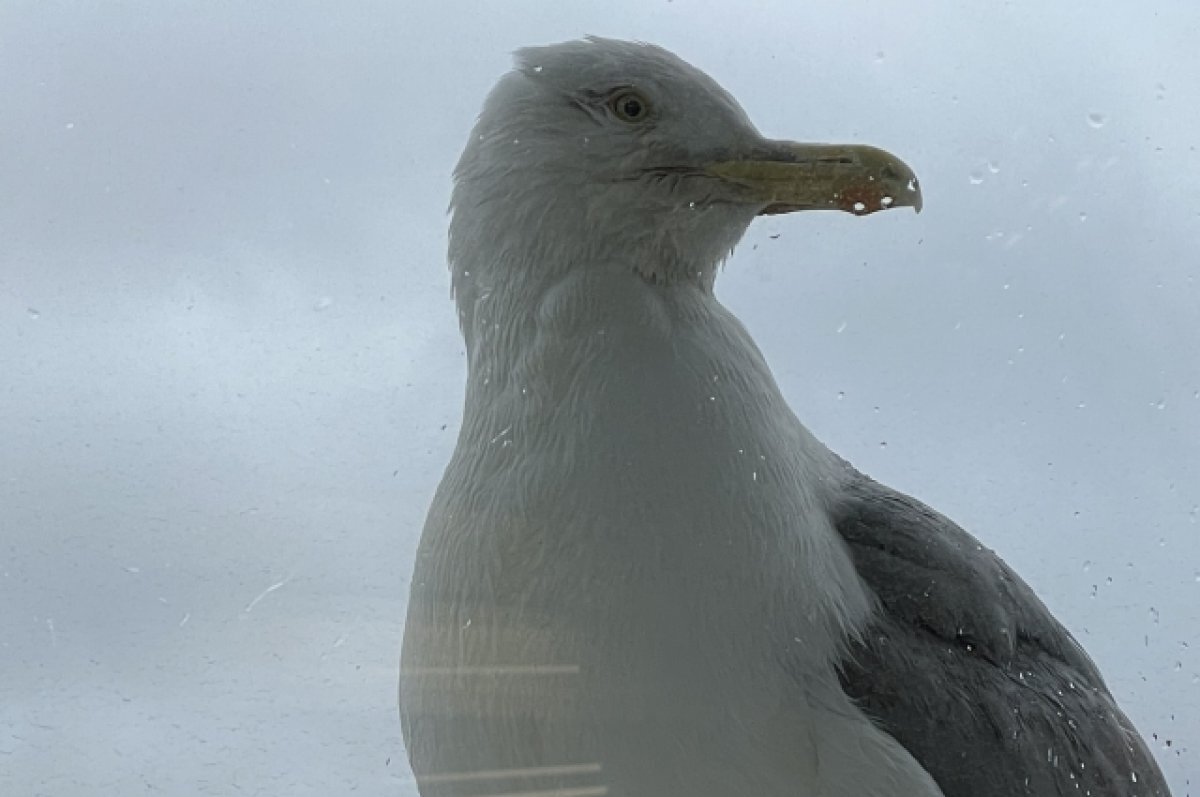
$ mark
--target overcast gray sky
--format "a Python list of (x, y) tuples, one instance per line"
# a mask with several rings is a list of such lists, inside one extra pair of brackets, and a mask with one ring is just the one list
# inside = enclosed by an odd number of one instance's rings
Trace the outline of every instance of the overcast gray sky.
[(410, 563), (427, 503), (456, 436), (465, 367), (443, 261), (450, 172), (484, 94), (519, 46), (597, 34), (662, 43), (720, 80), (769, 136), (883, 145), (917, 168), (927, 210), (859, 219), (816, 213), (758, 221), (723, 273), (717, 291), (754, 332), (798, 414), (820, 438), (870, 474), (937, 506), (995, 548), (1028, 580), (1099, 662), (1120, 700), (1154, 748), (1178, 797), (1200, 789), (1200, 162), (1195, 131), (1200, 128), (1200, 12), (1194, 4), (789, 2), (150, 2), (5, 2), (0, 5), (0, 618), (0, 792), (7, 794), (413, 794), (395, 719), (396, 664)]

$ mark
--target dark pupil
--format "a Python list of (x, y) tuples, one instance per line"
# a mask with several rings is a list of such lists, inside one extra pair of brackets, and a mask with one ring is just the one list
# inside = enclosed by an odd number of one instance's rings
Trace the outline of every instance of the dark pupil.
[(622, 110), (625, 115), (631, 118), (635, 118), (641, 115), (642, 111), (642, 105), (636, 98), (627, 98), (622, 101)]

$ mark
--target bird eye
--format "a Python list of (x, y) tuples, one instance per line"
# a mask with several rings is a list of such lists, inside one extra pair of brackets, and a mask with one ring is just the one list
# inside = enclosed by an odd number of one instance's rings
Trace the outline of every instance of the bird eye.
[(608, 103), (611, 110), (622, 121), (633, 123), (641, 122), (648, 116), (650, 107), (645, 97), (635, 90), (625, 89), (613, 94)]

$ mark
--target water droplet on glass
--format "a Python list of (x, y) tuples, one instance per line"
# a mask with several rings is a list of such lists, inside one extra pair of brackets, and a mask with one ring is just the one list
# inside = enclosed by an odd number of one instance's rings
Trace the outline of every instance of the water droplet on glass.
[(1157, 100), (1161, 100), (1165, 98), (1166, 86), (1161, 82), (1156, 84), (1155, 89), (1155, 95)]
[(969, 182), (973, 185), (978, 185), (983, 183), (984, 177), (981, 171), (972, 171), (969, 175)]
[(312, 304), (312, 308), (314, 311), (319, 312), (323, 311), (328, 308), (333, 304), (333, 299), (330, 297), (322, 297)]
[(543, 71), (543, 66), (539, 65), (535, 65), (533, 68), (534, 73), (539, 73)]
[(1083, 568), (1084, 572), (1089, 572), (1092, 565), (1092, 563), (1090, 560), (1085, 560), (1083, 564)]
[(70, 130), (74, 129), (75, 125), (75, 123), (71, 122), (69, 122), (64, 125), (64, 129)]
[(999, 173), (1000, 169), (999, 164), (995, 161), (988, 161), (986, 165), (989, 172), (995, 174)]
[[(845, 395), (844, 391), (839, 391), (837, 394), (837, 398), (839, 401), (844, 399)], [(1200, 581), (1200, 573), (1197, 576), (1197, 581)]]
[(1079, 218), (1081, 222), (1086, 222), (1088, 217), (1086, 212), (1080, 212), (1079, 214)]
[(1160, 399), (1156, 402), (1152, 402), (1152, 406), (1154, 406), (1157, 410), (1161, 410), (1165, 409), (1166, 404), (1165, 399)]
[(861, 213), (866, 210), (866, 205), (862, 201), (858, 202), (854, 202), (853, 209), (856, 213)]
[(40, 312), (35, 308), (29, 307), (31, 308), (27, 308), (27, 314), (31, 319), (36, 320), (40, 318)]
[(1095, 129), (1100, 129), (1106, 124), (1107, 120), (1106, 116), (1103, 113), (1093, 112), (1087, 115), (1087, 121), (1090, 126)]
[(885, 196), (880, 199), (882, 207), (889, 207), (894, 202), (894, 198), (890, 196)]
[(876, 52), (875, 57), (875, 63), (882, 63), (885, 59), (885, 52), (881, 50)]
[(844, 320), (836, 329), (836, 333), (840, 334), (847, 328), (847, 324)]

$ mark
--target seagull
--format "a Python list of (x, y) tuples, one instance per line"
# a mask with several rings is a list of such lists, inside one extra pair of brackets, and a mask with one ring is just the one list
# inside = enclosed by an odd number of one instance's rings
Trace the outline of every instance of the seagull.
[(716, 81), (663, 48), (642, 43), (592, 38), (517, 51), (515, 65), (490, 92), (454, 173), (448, 259), (469, 367), (458, 445), (432, 502), (416, 555), (401, 656), (400, 705), (406, 749), (421, 797), (936, 797), (1088, 796), (1170, 797), (1164, 777), (1087, 654), (1031, 590), (999, 557), (938, 511), (864, 476), (816, 439), (793, 414), (747, 329), (713, 296), (716, 273), (756, 216), (828, 209), (863, 215), (902, 207), (921, 208), (920, 184), (904, 161), (876, 147), (769, 141)]

